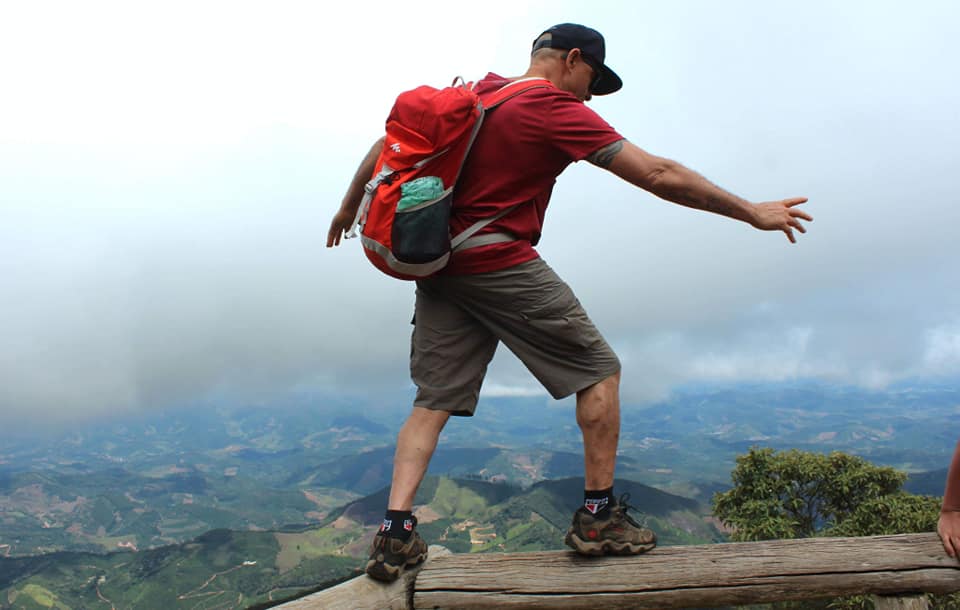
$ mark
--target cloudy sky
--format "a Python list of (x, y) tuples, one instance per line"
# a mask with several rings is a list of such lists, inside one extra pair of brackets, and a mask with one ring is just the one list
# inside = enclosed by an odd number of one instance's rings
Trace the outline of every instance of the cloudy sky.
[[(294, 392), (407, 409), (412, 392), (406, 372), (413, 286), (382, 276), (365, 261), (356, 240), (332, 251), (323, 247), (328, 223), (361, 156), (378, 136), (395, 93), (424, 83), (444, 85), (457, 75), (522, 74), (533, 37), (555, 22), (582, 21), (606, 34), (609, 63), (626, 82), (620, 93), (591, 101), (593, 107), (632, 142), (690, 166), (726, 188), (754, 201), (807, 195), (807, 211), (817, 218), (797, 244), (732, 221), (663, 202), (586, 163), (572, 167), (558, 180), (539, 251), (569, 282), (624, 362), (624, 402), (638, 408), (688, 382), (770, 381), (812, 378), (879, 388), (901, 380), (960, 378), (960, 327), (958, 146), (960, 142), (960, 4), (951, 1), (891, 2), (487, 2), (482, 10), (459, 12), (448, 2), (373, 3), (94, 2), (5, 3), (0, 12), (0, 424), (67, 421), (212, 399), (269, 405)], [(507, 351), (496, 357), (484, 391), (492, 395), (546, 395)]]

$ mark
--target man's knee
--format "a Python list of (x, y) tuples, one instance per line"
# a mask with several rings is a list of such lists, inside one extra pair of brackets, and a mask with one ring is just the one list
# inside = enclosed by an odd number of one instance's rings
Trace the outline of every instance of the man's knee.
[(621, 377), (621, 373), (618, 369), (618, 371), (614, 373), (605, 379), (598, 383), (603, 385), (607, 388), (618, 392)]
[(618, 392), (620, 376), (618, 372), (580, 392), (577, 397), (577, 421), (580, 426), (586, 428), (609, 425), (619, 419), (619, 399)]
[(599, 402), (612, 401), (615, 403), (618, 399), (620, 379), (621, 375), (619, 371), (577, 393), (578, 407), (581, 402)]
[(587, 405), (578, 405), (577, 414), (577, 423), (582, 427), (592, 427), (609, 425), (619, 420), (619, 410), (617, 404), (612, 401), (600, 401)]
[(450, 412), (414, 406), (406, 422), (405, 427), (415, 428), (419, 430), (428, 431), (433, 431), (438, 434), (442, 429), (450, 416)]

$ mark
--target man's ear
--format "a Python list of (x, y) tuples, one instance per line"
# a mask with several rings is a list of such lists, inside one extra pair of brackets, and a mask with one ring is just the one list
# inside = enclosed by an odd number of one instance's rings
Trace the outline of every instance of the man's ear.
[(565, 64), (568, 69), (571, 70), (576, 66), (577, 61), (583, 60), (581, 57), (582, 53), (579, 48), (575, 48), (568, 51), (567, 56), (565, 60)]

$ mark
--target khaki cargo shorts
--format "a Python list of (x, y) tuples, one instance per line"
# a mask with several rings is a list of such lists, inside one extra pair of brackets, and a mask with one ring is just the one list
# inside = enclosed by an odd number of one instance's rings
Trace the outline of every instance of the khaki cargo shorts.
[(501, 341), (518, 357), (555, 399), (563, 398), (605, 379), (621, 370), (619, 359), (590, 320), (572, 291), (542, 259), (538, 258), (504, 270), (484, 274), (440, 276), (417, 282), (414, 328), (411, 344), (411, 376), (418, 389), (414, 406), (449, 412), (453, 415), (470, 416), (474, 413), (487, 367)]

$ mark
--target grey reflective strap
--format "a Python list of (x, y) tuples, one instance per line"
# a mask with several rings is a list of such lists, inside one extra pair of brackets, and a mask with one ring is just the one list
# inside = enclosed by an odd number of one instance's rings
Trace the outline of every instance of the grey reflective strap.
[(549, 80), (542, 77), (522, 77), (509, 82), (501, 87), (497, 92), (503, 91), (518, 84), (531, 81), (546, 81), (547, 83), (551, 82)]
[(365, 185), (364, 190), (364, 195), (359, 206), (353, 222), (349, 230), (344, 236), (346, 240), (357, 236), (357, 232), (358, 226), (361, 230), (366, 218), (366, 214), (373, 196), (375, 190), (383, 180), (395, 171), (384, 164), (378, 174)]
[(492, 223), (501, 218), (521, 205), (526, 202), (520, 202), (501, 211), (492, 217), (486, 218), (475, 223), (458, 235), (452, 238), (451, 243), (451, 250), (455, 251), (460, 249), (461, 244), (469, 239), (480, 230)]
[[(539, 77), (527, 77), (512, 81), (503, 86), (490, 96), (492, 98), (502, 95), (507, 90), (513, 88), (516, 84), (529, 83), (525, 86), (517, 89), (519, 90), (510, 92), (505, 97), (485, 106), (485, 110), (491, 110), (503, 103), (529, 90), (539, 88), (545, 88), (552, 85), (549, 80)], [(532, 81), (542, 81), (542, 84), (529, 84)]]
[(425, 277), (429, 276), (445, 267), (449, 259), (450, 254), (448, 253), (433, 261), (426, 263), (407, 263), (397, 260), (391, 251), (385, 246), (364, 235), (361, 235), (361, 243), (366, 249), (371, 250), (384, 259), (389, 267), (395, 271), (405, 275), (417, 277)]
[(358, 209), (357, 213), (349, 229), (344, 236), (345, 239), (351, 239), (357, 237), (358, 233), (358, 227), (362, 229), (361, 222), (372, 198), (372, 192), (366, 190)]
[(424, 165), (448, 152), (451, 149), (448, 147), (438, 152), (415, 163), (412, 167), (416, 168), (420, 168)]
[(478, 102), (476, 107), (478, 112), (477, 120), (473, 128), (468, 142), (464, 152), (464, 156), (460, 163), (460, 166), (454, 179), (453, 184), (455, 184), (459, 179), (467, 158), (475, 140), (479, 133), (480, 128), (483, 123), (485, 116), (485, 110), (482, 102)]
[(515, 241), (519, 239), (512, 234), (504, 232), (498, 232), (472, 237), (463, 241), (458, 248), (459, 251), (497, 243), (503, 243)]

